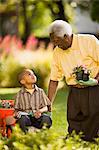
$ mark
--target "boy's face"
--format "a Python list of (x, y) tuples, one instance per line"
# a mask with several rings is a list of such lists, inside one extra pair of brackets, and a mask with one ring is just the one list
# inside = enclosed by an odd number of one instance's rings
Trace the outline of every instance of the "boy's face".
[(32, 84), (36, 83), (37, 78), (36, 77), (32, 70), (28, 70), (26, 71), (25, 71), (21, 81), (20, 82), (24, 85), (28, 84)]

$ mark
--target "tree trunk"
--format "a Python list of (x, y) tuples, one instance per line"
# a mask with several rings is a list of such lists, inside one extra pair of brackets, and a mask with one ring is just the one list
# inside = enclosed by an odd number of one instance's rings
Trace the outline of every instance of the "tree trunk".
[(23, 43), (25, 43), (27, 39), (30, 34), (30, 26), (29, 21), (27, 17), (27, 13), (26, 9), (27, 5), (27, 1), (26, 0), (22, 0), (22, 5), (23, 11), (24, 25), (24, 32), (23, 36), (22, 40), (23, 38)]
[(63, 20), (68, 21), (68, 19), (65, 14), (64, 10), (63, 1), (61, 0), (59, 1), (57, 1), (56, 4), (58, 5), (59, 11), (57, 15), (57, 18), (55, 19), (59, 19)]

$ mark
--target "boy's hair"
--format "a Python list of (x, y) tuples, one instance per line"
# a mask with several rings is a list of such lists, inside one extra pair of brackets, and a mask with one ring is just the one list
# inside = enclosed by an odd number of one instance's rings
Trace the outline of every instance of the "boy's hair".
[(31, 71), (33, 70), (29, 69), (26, 68), (22, 70), (18, 75), (18, 81), (21, 85), (21, 82), (19, 82), (23, 79), (23, 75), (24, 76), (26, 72), (31, 70)]

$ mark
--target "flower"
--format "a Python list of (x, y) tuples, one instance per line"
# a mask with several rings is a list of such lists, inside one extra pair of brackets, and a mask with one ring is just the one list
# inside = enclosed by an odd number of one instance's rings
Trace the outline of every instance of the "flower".
[(13, 107), (13, 103), (11, 101), (7, 100), (0, 100), (0, 108), (12, 108)]

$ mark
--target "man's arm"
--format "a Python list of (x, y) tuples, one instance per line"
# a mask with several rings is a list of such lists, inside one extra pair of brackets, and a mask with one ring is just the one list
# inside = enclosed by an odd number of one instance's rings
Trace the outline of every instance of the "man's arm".
[(48, 97), (52, 103), (54, 100), (54, 99), (56, 92), (58, 84), (58, 81), (56, 81), (50, 80), (48, 90)]

